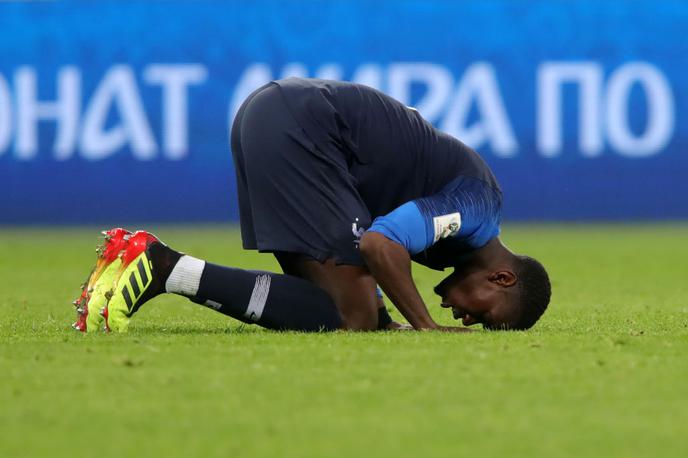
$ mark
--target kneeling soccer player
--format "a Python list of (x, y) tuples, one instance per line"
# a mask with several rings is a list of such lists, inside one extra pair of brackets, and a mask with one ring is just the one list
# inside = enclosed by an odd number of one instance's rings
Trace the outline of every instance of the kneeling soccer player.
[(132, 314), (149, 299), (163, 292), (178, 293), (240, 320), (273, 329), (312, 331), (337, 329), (372, 330), (398, 327), (382, 307), (377, 288), (378, 283), (414, 329), (467, 330), (463, 327), (440, 327), (431, 317), (410, 275), (412, 260), (438, 270), (453, 266), (454, 272), (433, 289), (466, 327), (478, 323), (489, 329), (529, 329), (546, 310), (552, 290), (544, 267), (532, 258), (512, 253), (498, 240), (502, 195), (492, 171), (477, 153), (458, 140), (434, 128), (414, 110), (372, 88), (352, 83), (309, 79), (291, 78), (268, 83), (251, 94), (239, 109), (232, 128), (231, 143), (237, 178), (243, 248), (274, 253), (285, 275), (218, 266), (174, 251), (146, 232), (129, 233), (120, 229), (109, 231), (98, 262), (76, 304), (80, 315), (75, 327), (85, 331), (100, 328), (101, 307), (111, 330), (124, 331)]

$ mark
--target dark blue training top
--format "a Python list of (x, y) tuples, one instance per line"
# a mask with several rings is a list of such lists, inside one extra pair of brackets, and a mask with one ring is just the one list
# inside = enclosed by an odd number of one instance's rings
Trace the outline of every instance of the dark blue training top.
[(439, 269), (452, 266), (457, 255), (482, 247), (499, 234), (502, 195), (495, 177), (483, 159), (473, 150), (455, 138), (436, 129), (415, 110), (373, 88), (353, 83), (312, 79), (291, 78), (276, 81), (293, 115), (321, 151), (338, 151), (344, 154), (358, 191), (374, 220), (369, 230), (378, 232), (404, 246), (417, 262)]

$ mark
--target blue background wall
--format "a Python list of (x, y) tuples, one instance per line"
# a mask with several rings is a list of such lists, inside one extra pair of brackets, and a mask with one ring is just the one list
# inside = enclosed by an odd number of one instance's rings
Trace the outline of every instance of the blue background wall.
[(23, 223), (130, 221), (224, 221), (237, 219), (233, 171), (228, 143), (228, 127), (238, 102), (263, 81), (292, 74), (350, 79), (374, 85), (418, 109), (436, 125), (456, 135), (479, 150), (492, 165), (505, 190), (505, 219), (663, 219), (688, 217), (688, 77), (688, 7), (683, 1), (569, 1), (481, 0), (460, 2), (414, 1), (261, 1), (245, 2), (65, 2), (0, 5), (0, 222)]

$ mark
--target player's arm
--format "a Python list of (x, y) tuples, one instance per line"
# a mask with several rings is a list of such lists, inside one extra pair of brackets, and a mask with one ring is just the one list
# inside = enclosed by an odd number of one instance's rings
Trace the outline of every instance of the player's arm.
[(439, 327), (431, 317), (413, 281), (411, 274), (411, 261), (409, 253), (404, 247), (377, 232), (367, 232), (362, 236), (360, 247), (363, 256), (371, 272), (390, 299), (409, 322), (416, 329), (435, 329)]
[(411, 253), (419, 252), (436, 242), (436, 237), (428, 232), (425, 219), (414, 202), (408, 202), (384, 217), (376, 220), (369, 230), (365, 232), (361, 239), (360, 250), (371, 272), (379, 284), (397, 308), (415, 329), (467, 330), (464, 328), (444, 328), (434, 322), (416, 287), (411, 274)]

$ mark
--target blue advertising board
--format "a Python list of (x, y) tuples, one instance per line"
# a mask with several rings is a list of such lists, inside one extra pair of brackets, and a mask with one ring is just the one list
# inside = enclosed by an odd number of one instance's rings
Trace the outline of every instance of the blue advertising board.
[(351, 80), (374, 86), (418, 109), (431, 122), (477, 149), (493, 168), (505, 191), (505, 220), (667, 219), (688, 217), (688, 78), (688, 7), (684, 1), (576, 1), (482, 0), (457, 2), (417, 0), (345, 1), (259, 1), (74, 2), (0, 3), (0, 223), (76, 223), (126, 221), (235, 221), (238, 217), (233, 169), (228, 139), (232, 116), (245, 96), (268, 80), (292, 75)]

